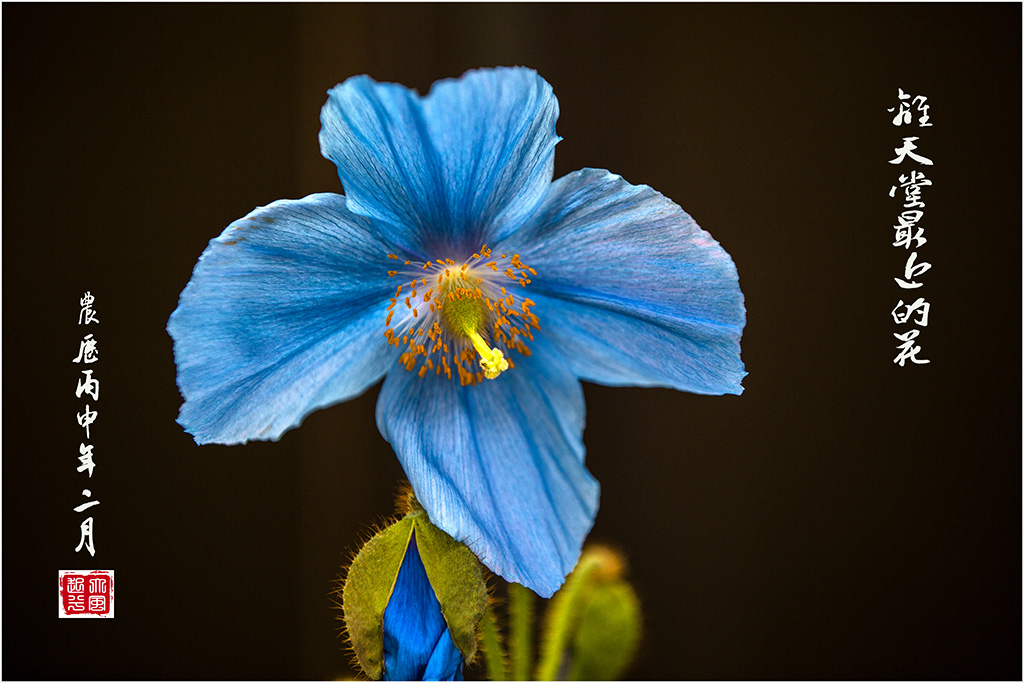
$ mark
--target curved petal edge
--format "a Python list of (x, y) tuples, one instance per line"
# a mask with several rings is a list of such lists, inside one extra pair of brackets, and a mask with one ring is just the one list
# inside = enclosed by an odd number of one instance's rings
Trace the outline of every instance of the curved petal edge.
[(173, 340), (178, 384), (185, 401), (177, 421), (201, 443), (239, 444), (252, 439), (275, 440), (315, 409), (354, 397), (379, 380), (394, 360), (381, 334), (390, 285), (384, 268), (367, 267), (367, 263), (384, 263), (387, 250), (379, 241), (369, 221), (348, 211), (342, 195), (318, 194), (299, 200), (282, 200), (257, 209), (231, 225), (205, 249), (166, 327)]
[(392, 444), (418, 498), (434, 524), (471, 549), (487, 567), (504, 578), (527, 586), (543, 597), (552, 596), (575, 565), (598, 508), (600, 486), (585, 468), (582, 438), (584, 407), (581, 387), (556, 350), (537, 340), (532, 357), (515, 356), (515, 367), (493, 380), (467, 387), (429, 373), (423, 378), (400, 369), (387, 376), (378, 401), (377, 422), (383, 436)]
[(729, 254), (680, 207), (648, 186), (633, 186), (620, 177), (603, 170), (583, 169), (555, 181), (535, 224), (498, 247), (517, 251), (538, 271), (530, 290), (544, 335), (556, 343), (579, 378), (608, 385), (664, 386), (701, 394), (742, 393), (741, 379), (746, 375), (740, 355), (740, 340), (745, 322), (745, 306), (735, 266)]
[(321, 113), (321, 153), (335, 163), (352, 211), (379, 220), (388, 240), (424, 260), (445, 256), (461, 257), (520, 228), (539, 206), (552, 179), (558, 103), (549, 84), (530, 68), (503, 68), (471, 70), (459, 78), (437, 81), (425, 97), (396, 83), (379, 83), (366, 76), (356, 76), (331, 89)]

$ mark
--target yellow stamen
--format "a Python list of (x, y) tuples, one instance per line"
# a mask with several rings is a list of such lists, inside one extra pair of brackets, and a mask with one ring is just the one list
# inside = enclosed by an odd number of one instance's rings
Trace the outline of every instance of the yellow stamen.
[[(387, 256), (402, 266), (387, 273), (406, 281), (396, 287), (385, 309), (385, 339), (390, 346), (400, 349), (399, 365), (423, 378), (429, 372), (449, 379), (458, 378), (462, 385), (475, 385), (486, 379), (495, 379), (503, 372), (514, 367), (512, 356), (516, 353), (527, 357), (530, 352), (523, 342), (533, 340), (535, 331), (539, 329), (538, 319), (531, 309), (534, 301), (513, 295), (500, 283), (509, 279), (525, 287), (537, 273), (520, 259), (519, 255), (502, 254), (500, 260), (492, 260), (491, 249), (485, 245), (469, 259), (438, 258), (425, 263), (392, 254)], [(393, 315), (403, 303), (411, 316)]]
[(498, 348), (490, 348), (479, 334), (473, 330), (467, 335), (471, 341), (474, 347), (481, 356), (479, 363), (484, 372), (484, 376), (488, 379), (496, 379), (501, 373), (509, 368), (509, 364), (504, 358), (504, 354)]

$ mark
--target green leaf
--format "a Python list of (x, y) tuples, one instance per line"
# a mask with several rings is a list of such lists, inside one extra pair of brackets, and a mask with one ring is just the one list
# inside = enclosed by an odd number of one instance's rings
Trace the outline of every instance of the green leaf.
[(477, 632), (479, 623), (487, 608), (488, 598), (482, 565), (469, 549), (429, 522), (425, 513), (412, 513), (405, 519), (413, 519), (418, 550), (428, 578), (439, 602), (453, 641), (467, 662), (472, 662), (477, 652)]
[(344, 618), (349, 638), (359, 663), (366, 675), (375, 680), (383, 676), (383, 617), (414, 529), (414, 518), (407, 517), (375, 534), (360, 550), (348, 570), (343, 589), (343, 604)]

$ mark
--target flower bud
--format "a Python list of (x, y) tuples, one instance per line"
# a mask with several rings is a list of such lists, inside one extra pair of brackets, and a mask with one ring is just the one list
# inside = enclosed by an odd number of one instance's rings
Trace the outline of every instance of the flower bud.
[(548, 607), (542, 657), (538, 670), (538, 680), (568, 679), (573, 680), (613, 680), (619, 678), (633, 660), (639, 643), (641, 624), (639, 602), (631, 586), (622, 578), (626, 567), (623, 558), (613, 550), (600, 546), (591, 546), (584, 549), (580, 560), (562, 588), (556, 593)]
[(433, 525), (421, 509), (414, 507), (404, 518), (377, 533), (362, 547), (349, 568), (342, 591), (344, 619), (351, 644), (361, 668), (369, 678), (391, 680), (461, 680), (463, 663), (473, 661), (477, 648), (477, 628), (488, 602), (482, 567), (470, 550)]
[(639, 602), (631, 586), (621, 578), (608, 583), (595, 586), (583, 610), (574, 640), (570, 680), (618, 680), (631, 662), (639, 642), (641, 626)]

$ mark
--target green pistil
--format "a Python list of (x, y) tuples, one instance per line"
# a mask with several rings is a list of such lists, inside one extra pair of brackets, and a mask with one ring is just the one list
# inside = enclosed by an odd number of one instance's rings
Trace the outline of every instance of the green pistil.
[(454, 298), (444, 300), (441, 310), (441, 316), (452, 333), (467, 338), (480, 355), (480, 365), (487, 379), (494, 379), (510, 367), (501, 350), (489, 346), (479, 332), (488, 322), (488, 309), (482, 298), (477, 296), (478, 290), (459, 289), (454, 291)]

